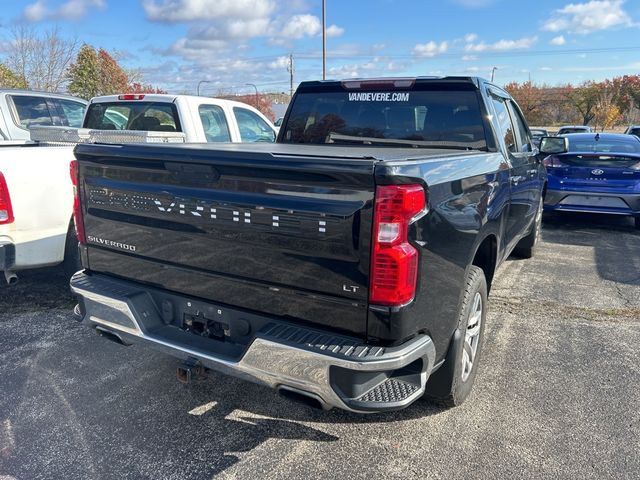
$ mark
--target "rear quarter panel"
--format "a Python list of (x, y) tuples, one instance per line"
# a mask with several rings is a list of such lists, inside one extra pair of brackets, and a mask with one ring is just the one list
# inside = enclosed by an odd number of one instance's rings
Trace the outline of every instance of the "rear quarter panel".
[(509, 166), (501, 153), (480, 153), (438, 160), (421, 160), (380, 164), (376, 170), (376, 183), (420, 183), (425, 186), (428, 198), (428, 212), (412, 226), (410, 237), (420, 254), (417, 291), (414, 302), (396, 312), (389, 312), (374, 308), (369, 313), (368, 331), (371, 336), (379, 338), (403, 338), (417, 331), (429, 333), (434, 341), (438, 359), (443, 358), (457, 323), (458, 306), (462, 295), (466, 273), (473, 260), (478, 247), (486, 237), (492, 235), (496, 238), (498, 258), (503, 247), (500, 241), (503, 236), (505, 215), (509, 204)]

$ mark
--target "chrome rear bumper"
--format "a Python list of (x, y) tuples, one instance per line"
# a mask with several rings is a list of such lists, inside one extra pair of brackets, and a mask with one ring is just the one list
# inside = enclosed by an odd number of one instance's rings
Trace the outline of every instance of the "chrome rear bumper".
[(292, 391), (314, 398), (326, 409), (336, 407), (357, 412), (369, 412), (401, 409), (411, 404), (423, 394), (435, 360), (435, 348), (429, 336), (420, 335), (397, 347), (386, 348), (367, 345), (356, 339), (273, 320), (267, 323), (250, 337), (238, 355), (230, 354), (223, 341), (201, 338), (162, 322), (149, 288), (135, 283), (118, 280), (102, 275), (89, 275), (79, 272), (71, 278), (71, 289), (81, 299), (83, 321), (115, 335), (125, 343), (144, 343), (180, 359), (199, 362), (204, 367), (260, 383), (274, 388)]

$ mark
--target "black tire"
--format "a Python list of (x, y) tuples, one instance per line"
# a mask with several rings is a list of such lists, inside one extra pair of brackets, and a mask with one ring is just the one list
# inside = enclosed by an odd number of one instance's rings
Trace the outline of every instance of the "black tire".
[(65, 251), (63, 263), (62, 265), (65, 277), (69, 279), (78, 271), (82, 269), (78, 245), (78, 241), (73, 223), (71, 223), (65, 242)]
[(640, 229), (640, 217), (635, 217), (634, 219), (635, 227), (636, 229)]
[[(449, 408), (461, 405), (467, 398), (471, 392), (477, 373), (482, 350), (487, 308), (487, 284), (483, 270), (475, 266), (471, 266), (466, 278), (464, 293), (458, 316), (458, 324), (453, 337), (444, 364), (428, 379), (424, 399)], [(475, 343), (466, 345), (467, 332), (472, 333), (471, 317), (475, 312), (475, 303), (478, 297), (481, 303), (481, 309), (479, 327)], [(464, 359), (465, 350), (472, 350), (472, 345), (475, 345), (475, 354), (471, 357), (472, 361), (471, 369)]]
[(527, 259), (533, 257), (540, 239), (542, 227), (543, 199), (541, 196), (531, 230), (529, 234), (521, 239), (513, 250), (513, 254), (518, 257)]

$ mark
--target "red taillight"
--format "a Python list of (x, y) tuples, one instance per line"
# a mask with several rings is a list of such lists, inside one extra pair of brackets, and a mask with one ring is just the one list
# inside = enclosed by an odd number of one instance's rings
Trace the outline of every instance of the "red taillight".
[(10, 195), (4, 175), (0, 171), (0, 224), (7, 224), (12, 223), (14, 219)]
[(553, 155), (551, 155), (543, 159), (543, 164), (547, 167), (557, 167), (555, 168), (565, 167), (566, 165), (562, 163), (558, 157)]
[(396, 306), (408, 303), (415, 296), (418, 260), (418, 251), (408, 242), (408, 229), (413, 218), (425, 209), (426, 202), (424, 188), (419, 185), (389, 185), (376, 187), (373, 232), (372, 261), (369, 297), (370, 303), (381, 305)]
[(143, 100), (145, 96), (144, 94), (122, 94), (124, 95), (119, 95), (118, 98), (120, 100)]
[(76, 233), (79, 242), (83, 244), (86, 243), (86, 237), (83, 220), (82, 209), (80, 203), (79, 180), (79, 174), (78, 163), (75, 159), (70, 162), (70, 174), (73, 187), (74, 197), (73, 210), (73, 214)]

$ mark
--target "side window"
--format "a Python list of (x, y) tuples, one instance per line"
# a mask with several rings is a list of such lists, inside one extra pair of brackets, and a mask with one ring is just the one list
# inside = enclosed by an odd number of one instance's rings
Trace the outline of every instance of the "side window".
[(86, 105), (79, 102), (69, 100), (59, 99), (55, 101), (57, 101), (63, 112), (66, 119), (66, 125), (74, 128), (78, 128), (82, 127), (83, 118), (86, 109)]
[(259, 116), (253, 112), (244, 108), (234, 107), (233, 109), (238, 125), (242, 142), (275, 142), (275, 134), (269, 125)]
[(11, 99), (15, 107), (15, 113), (17, 114), (16, 123), (23, 128), (28, 128), (32, 126), (52, 126), (54, 123), (45, 98), (41, 97), (18, 95), (12, 95)]
[(204, 130), (205, 136), (207, 142), (230, 142), (231, 140), (228, 126), (226, 118), (222, 108), (216, 105), (200, 105), (198, 110), (202, 125)]
[(513, 125), (504, 99), (491, 95), (492, 102), (496, 112), (497, 118), (497, 122), (500, 128), (501, 133), (504, 137), (505, 144), (509, 152), (514, 153), (518, 151), (518, 146), (516, 142)]
[(513, 123), (517, 131), (520, 140), (519, 144), (521, 145), (520, 152), (532, 152), (532, 144), (530, 132), (517, 107), (510, 100), (508, 103)]

